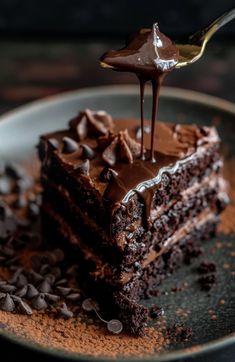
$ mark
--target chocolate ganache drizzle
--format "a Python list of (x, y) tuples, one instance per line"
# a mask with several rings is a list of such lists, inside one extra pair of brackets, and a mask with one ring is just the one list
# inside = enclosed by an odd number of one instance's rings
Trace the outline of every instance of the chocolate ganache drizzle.
[(178, 50), (171, 40), (159, 31), (158, 23), (154, 23), (152, 29), (141, 29), (130, 41), (127, 46), (119, 50), (112, 50), (104, 54), (101, 58), (101, 65), (115, 70), (132, 72), (136, 74), (139, 80), (140, 86), (140, 101), (141, 123), (141, 159), (145, 159), (146, 156), (144, 152), (144, 92), (146, 82), (150, 81), (152, 84), (152, 91), (153, 97), (152, 106), (151, 129), (150, 158), (152, 163), (156, 162), (154, 151), (154, 143), (155, 127), (158, 103), (159, 93), (161, 84), (164, 78), (177, 64), (179, 55)]

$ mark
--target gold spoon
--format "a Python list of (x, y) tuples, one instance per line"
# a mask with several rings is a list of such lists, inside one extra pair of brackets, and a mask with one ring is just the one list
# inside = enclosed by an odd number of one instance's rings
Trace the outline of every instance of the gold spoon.
[(189, 37), (185, 43), (177, 43), (175, 44), (179, 51), (179, 60), (175, 68), (180, 68), (195, 62), (203, 55), (205, 48), (207, 43), (217, 30), (218, 30), (223, 26), (235, 18), (235, 8), (225, 13), (214, 21), (208, 26), (204, 29), (197, 32)]

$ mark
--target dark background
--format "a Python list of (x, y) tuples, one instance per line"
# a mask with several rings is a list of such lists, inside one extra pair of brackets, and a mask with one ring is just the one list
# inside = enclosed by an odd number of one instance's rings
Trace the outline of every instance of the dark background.
[[(164, 32), (176, 37), (188, 34), (197, 30), (235, 5), (235, 0), (170, 0), (166, 1), (162, 0), (141, 0), (127, 1), (121, 0), (117, 1), (109, 0), (42, 0), (38, 1), (32, 0), (1, 0), (0, 5), (0, 29), (2, 33), (8, 35), (23, 34), (28, 36), (35, 34), (45, 36), (73, 36), (94, 39), (115, 37), (120, 38), (142, 27), (150, 27), (153, 22), (158, 21)], [(229, 24), (221, 34), (228, 35), (231, 39), (235, 34), (235, 27)]]
[[(120, 1), (104, 0), (0, 0), (0, 113), (32, 100), (68, 90), (90, 86), (121, 83), (136, 83), (136, 77), (127, 73), (119, 73), (108, 70), (101, 69), (98, 61), (101, 54), (111, 48), (120, 48), (128, 35), (142, 27), (150, 27), (157, 20), (161, 30), (174, 39), (182, 38), (209, 24), (213, 20), (224, 12), (235, 6), (235, 0), (170, 0), (166, 1), (148, 0)], [(165, 85), (191, 89), (212, 94), (235, 102), (235, 19), (215, 35), (209, 43), (202, 59), (193, 65), (173, 72), (165, 81)]]

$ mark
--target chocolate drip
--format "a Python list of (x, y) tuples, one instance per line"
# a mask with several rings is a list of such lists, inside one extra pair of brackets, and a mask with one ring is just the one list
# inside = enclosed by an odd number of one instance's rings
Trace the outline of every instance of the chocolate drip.
[(160, 32), (156, 22), (151, 29), (142, 29), (132, 38), (130, 42), (125, 48), (115, 51), (113, 50), (106, 53), (101, 57), (101, 65), (112, 68), (119, 71), (127, 71), (135, 73), (139, 79), (140, 85), (140, 102), (141, 124), (141, 160), (145, 159), (144, 154), (144, 92), (145, 84), (150, 80), (152, 84), (153, 100), (152, 111), (151, 134), (150, 156), (151, 162), (155, 162), (154, 153), (154, 145), (155, 127), (159, 94), (161, 84), (165, 75), (171, 71), (174, 68), (178, 61), (178, 49), (174, 45), (170, 39)]

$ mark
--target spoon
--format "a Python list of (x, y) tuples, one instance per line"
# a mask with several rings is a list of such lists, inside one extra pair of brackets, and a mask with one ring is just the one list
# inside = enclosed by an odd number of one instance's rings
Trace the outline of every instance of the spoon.
[(205, 28), (188, 37), (187, 42), (181, 43), (177, 43), (175, 44), (179, 51), (179, 59), (176, 68), (180, 68), (195, 62), (203, 55), (205, 48), (207, 43), (217, 30), (218, 30), (223, 26), (235, 18), (235, 8), (225, 13), (214, 21), (208, 26)]

